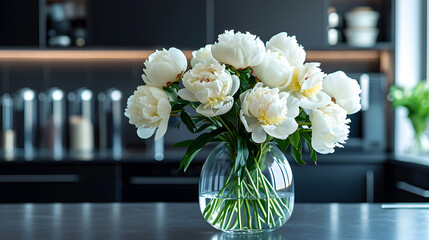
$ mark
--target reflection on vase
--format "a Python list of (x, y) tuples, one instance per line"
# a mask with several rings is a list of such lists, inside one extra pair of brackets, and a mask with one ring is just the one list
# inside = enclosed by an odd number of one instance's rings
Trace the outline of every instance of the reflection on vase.
[(283, 236), (279, 233), (274, 232), (270, 232), (268, 233), (261, 233), (249, 235), (245, 235), (241, 234), (242, 235), (234, 235), (226, 233), (218, 233), (213, 235), (211, 239), (212, 240), (281, 240)]
[(199, 188), (200, 208), (203, 215), (207, 222), (217, 229), (230, 233), (251, 233), (266, 232), (274, 230), (282, 226), (291, 216), (294, 206), (294, 189), (292, 171), (284, 155), (276, 145), (272, 144), (267, 144), (263, 149), (262, 153), (255, 156), (249, 156), (245, 165), (238, 170), (234, 166), (227, 144), (221, 144), (215, 148), (206, 161), (203, 167), (201, 175)]

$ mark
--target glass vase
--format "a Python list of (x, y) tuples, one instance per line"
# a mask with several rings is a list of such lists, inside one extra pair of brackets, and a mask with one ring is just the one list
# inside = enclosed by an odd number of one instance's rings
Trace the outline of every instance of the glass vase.
[(220, 143), (208, 157), (202, 169), (199, 184), (199, 201), (200, 209), (205, 220), (215, 228), (230, 233), (253, 233), (268, 232), (277, 229), (287, 222), (291, 216), (294, 206), (294, 185), (292, 172), (289, 163), (281, 150), (274, 144), (268, 144), (254, 156), (249, 156), (245, 164), (237, 169), (236, 162), (231, 159), (231, 151), (225, 143)]

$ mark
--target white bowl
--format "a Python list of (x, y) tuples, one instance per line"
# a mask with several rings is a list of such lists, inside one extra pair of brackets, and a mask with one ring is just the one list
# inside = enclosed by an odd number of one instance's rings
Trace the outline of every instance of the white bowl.
[(352, 11), (346, 13), (345, 15), (347, 23), (348, 28), (353, 28), (357, 27), (362, 28), (373, 28), (377, 27), (377, 23), (379, 18), (379, 13), (375, 11), (372, 11), (371, 8), (357, 8)]
[(379, 32), (379, 30), (375, 28), (348, 28), (346, 29), (345, 30), (345, 34), (347, 41), (350, 46), (361, 47), (370, 47), (375, 45)]

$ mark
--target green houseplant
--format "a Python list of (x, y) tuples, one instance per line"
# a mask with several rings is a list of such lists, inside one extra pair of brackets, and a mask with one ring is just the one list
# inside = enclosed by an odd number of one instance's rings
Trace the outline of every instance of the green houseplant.
[(425, 132), (428, 124), (429, 116), (429, 84), (426, 80), (418, 83), (415, 87), (411, 88), (407, 88), (396, 86), (392, 86), (390, 89), (390, 99), (394, 107), (405, 107), (408, 112), (408, 118), (410, 121), (414, 130), (415, 142), (410, 144), (411, 148), (410, 150), (416, 153), (426, 153), (429, 149), (427, 137), (425, 136)]

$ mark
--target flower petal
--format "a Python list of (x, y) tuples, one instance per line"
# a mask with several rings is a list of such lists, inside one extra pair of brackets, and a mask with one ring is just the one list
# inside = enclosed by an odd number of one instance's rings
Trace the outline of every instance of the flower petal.
[(311, 96), (312, 97), (307, 98), (301, 95), (296, 95), (298, 98), (300, 102), (300, 106), (305, 109), (311, 109), (320, 108), (326, 106), (331, 100), (330, 96), (325, 93), (321, 91), (319, 93)]
[(210, 108), (208, 108), (204, 107), (204, 104), (200, 104), (197, 108), (196, 111), (201, 114), (207, 117), (212, 117), (225, 114), (226, 113), (231, 109), (233, 105), (233, 101), (229, 101), (225, 103), (218, 109), (214, 108), (216, 107)]
[(181, 70), (182, 71), (186, 70), (187, 66), (187, 61), (186, 57), (182, 51), (176, 48), (172, 47), (168, 49), (168, 55), (172, 62), (177, 66), (179, 71)]
[(235, 75), (232, 75), (232, 85), (231, 90), (229, 94), (231, 96), (233, 96), (238, 90), (240, 86), (240, 82), (239, 78)]
[(265, 131), (264, 130), (261, 126), (258, 126), (252, 133), (252, 140), (256, 143), (262, 143), (266, 140), (267, 136)]
[(289, 118), (293, 118), (293, 119), (298, 116), (299, 112), (299, 107), (300, 103), (298, 99), (290, 95), (289, 94), (287, 101), (287, 107), (288, 111), (286, 115)]
[(155, 139), (153, 140), (158, 140), (164, 136), (168, 128), (168, 119), (164, 120), (160, 123), (160, 124), (156, 132)]
[(171, 105), (167, 98), (160, 98), (157, 106), (158, 114), (161, 118), (165, 119), (169, 119), (171, 111)]
[(154, 133), (156, 129), (157, 128), (148, 128), (140, 127), (137, 129), (137, 133), (138, 137), (142, 138), (143, 139), (147, 139), (151, 137)]
[(298, 126), (298, 125), (294, 119), (288, 118), (280, 125), (276, 126), (271, 125), (267, 126), (262, 125), (262, 127), (265, 131), (268, 134), (273, 137), (280, 139), (285, 139), (291, 134), (297, 130)]
[(204, 104), (201, 104), (197, 107), (196, 112), (200, 114), (201, 114), (206, 117), (212, 117), (216, 116), (216, 114), (215, 109), (211, 108), (206, 108), (205, 109)]
[(193, 102), (197, 102), (198, 101), (195, 97), (193, 93), (186, 89), (180, 89), (178, 92), (179, 97), (180, 97), (185, 100)]

